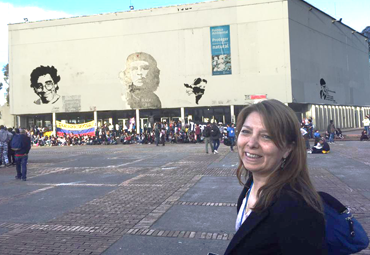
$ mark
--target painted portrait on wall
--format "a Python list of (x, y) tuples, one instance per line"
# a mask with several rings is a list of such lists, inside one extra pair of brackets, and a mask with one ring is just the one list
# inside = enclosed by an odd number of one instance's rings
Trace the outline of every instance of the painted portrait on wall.
[(128, 56), (126, 62), (126, 67), (124, 71), (120, 72), (120, 76), (121, 80), (126, 87), (127, 91), (126, 96), (126, 100), (131, 109), (140, 109), (157, 108), (161, 108), (161, 102), (158, 96), (154, 93), (157, 89), (159, 85), (160, 81), (159, 75), (160, 71), (157, 66), (157, 62), (150, 54), (142, 52), (137, 52)]
[(30, 77), (31, 84), (30, 87), (33, 88), (34, 92), (39, 98), (33, 103), (39, 105), (44, 104), (53, 104), (58, 101), (60, 97), (57, 93), (59, 86), (58, 84), (61, 78), (57, 74), (57, 69), (53, 66), (41, 66), (34, 69), (31, 74)]

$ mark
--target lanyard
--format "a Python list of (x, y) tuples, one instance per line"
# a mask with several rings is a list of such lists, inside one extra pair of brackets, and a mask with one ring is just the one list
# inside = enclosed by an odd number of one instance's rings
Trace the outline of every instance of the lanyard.
[(253, 182), (252, 182), (250, 187), (248, 191), (247, 191), (245, 204), (243, 210), (241, 218), (239, 224), (239, 228), (240, 228), (243, 222), (243, 217), (244, 219), (245, 212), (249, 197), (250, 193), (251, 190), (253, 186)]

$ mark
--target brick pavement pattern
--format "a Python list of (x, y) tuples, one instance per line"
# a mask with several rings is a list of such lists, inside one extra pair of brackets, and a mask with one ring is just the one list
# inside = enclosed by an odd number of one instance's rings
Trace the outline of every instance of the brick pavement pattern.
[[(11, 206), (33, 197), (38, 196), (59, 188), (80, 188), (90, 190), (101, 188), (107, 189), (107, 192), (44, 220), (38, 222), (10, 220), (0, 217), (0, 254), (102, 254), (117, 241), (126, 236), (144, 236), (154, 238), (174, 238), (181, 239), (223, 241), (224, 249), (235, 232), (219, 231), (215, 232), (184, 229), (173, 229), (169, 224), (167, 229), (157, 229), (153, 227), (174, 205), (186, 209), (209, 207), (208, 210), (236, 207), (236, 201), (182, 201), (182, 197), (196, 186), (205, 177), (236, 178), (237, 154), (229, 152), (228, 147), (222, 145), (217, 155), (205, 155), (203, 144), (195, 145), (183, 145), (179, 144), (156, 148), (152, 145), (63, 147), (57, 148), (38, 148), (31, 151), (29, 163), (29, 178), (24, 184), (14, 180), (15, 169), (3, 168), (0, 173), (0, 183), (4, 190), (12, 190), (24, 185), (31, 189), (7, 194), (0, 193), (0, 206)], [(356, 148), (356, 142), (351, 142), (350, 147), (339, 144), (332, 146), (332, 155), (327, 157), (322, 155), (309, 155), (310, 174), (315, 186), (319, 190), (328, 192), (350, 207), (357, 218), (370, 234), (370, 199), (363, 194), (370, 193), (370, 189), (362, 186), (347, 185), (340, 174), (333, 174), (331, 164), (342, 158), (360, 163), (370, 176), (370, 165), (368, 157), (364, 157), (370, 150), (366, 148)], [(78, 177), (87, 179), (83, 182), (71, 182)], [(370, 254), (369, 248), (359, 254)], [(323, 160), (329, 161), (321, 165), (316, 162)], [(63, 183), (57, 180), (68, 180)], [(43, 210), (37, 213), (43, 214)]]

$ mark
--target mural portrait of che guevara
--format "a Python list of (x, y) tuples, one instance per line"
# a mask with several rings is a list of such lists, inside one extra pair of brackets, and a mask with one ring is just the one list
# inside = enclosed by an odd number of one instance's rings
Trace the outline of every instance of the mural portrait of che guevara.
[(31, 84), (30, 87), (33, 88), (34, 92), (39, 98), (33, 102), (38, 105), (45, 104), (53, 104), (58, 101), (60, 97), (57, 93), (59, 88), (58, 83), (61, 78), (57, 74), (57, 69), (52, 66), (41, 66), (34, 69), (31, 74), (30, 77)]
[(119, 74), (121, 80), (127, 89), (126, 98), (127, 103), (132, 109), (161, 108), (161, 102), (158, 96), (153, 92), (157, 90), (159, 85), (160, 81), (159, 77), (160, 71), (157, 66), (157, 62), (150, 54), (142, 52), (137, 52), (128, 56), (126, 62), (126, 69)]

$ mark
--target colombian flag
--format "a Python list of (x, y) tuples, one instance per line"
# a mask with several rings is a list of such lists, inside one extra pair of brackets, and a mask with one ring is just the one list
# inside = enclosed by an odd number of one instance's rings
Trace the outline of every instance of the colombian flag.
[(95, 136), (95, 121), (93, 121), (81, 124), (70, 124), (62, 123), (58, 121), (56, 121), (57, 132), (57, 136), (64, 136), (64, 134), (70, 135), (68, 134), (77, 135), (84, 135)]

